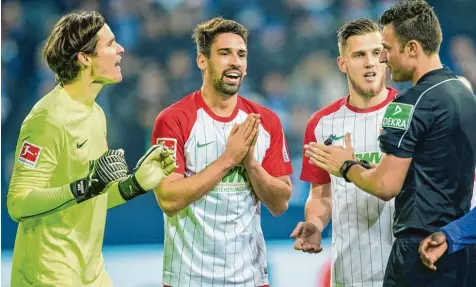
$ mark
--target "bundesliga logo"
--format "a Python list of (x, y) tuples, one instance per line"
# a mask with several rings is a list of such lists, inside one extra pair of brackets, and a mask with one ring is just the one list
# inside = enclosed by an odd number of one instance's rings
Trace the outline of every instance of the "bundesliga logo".
[(42, 149), (41, 147), (35, 145), (25, 141), (21, 149), (18, 159), (20, 162), (26, 165), (31, 167), (35, 167), (37, 162), (39, 158), (40, 153)]

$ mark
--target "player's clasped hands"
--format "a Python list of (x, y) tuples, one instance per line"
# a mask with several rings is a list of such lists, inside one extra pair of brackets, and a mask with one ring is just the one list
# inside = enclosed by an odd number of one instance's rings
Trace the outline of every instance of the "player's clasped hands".
[(299, 222), (298, 224), (290, 236), (292, 238), (296, 238), (294, 246), (295, 250), (300, 250), (304, 252), (311, 253), (318, 253), (322, 251), (321, 245), (321, 241), (322, 237), (321, 232), (317, 226), (310, 222)]
[(240, 124), (235, 124), (232, 129), (228, 138), (225, 152), (232, 160), (235, 165), (239, 164), (244, 158), (248, 152), (251, 145), (255, 143), (255, 139), (257, 136), (260, 123), (260, 114), (251, 114), (248, 115), (244, 122)]

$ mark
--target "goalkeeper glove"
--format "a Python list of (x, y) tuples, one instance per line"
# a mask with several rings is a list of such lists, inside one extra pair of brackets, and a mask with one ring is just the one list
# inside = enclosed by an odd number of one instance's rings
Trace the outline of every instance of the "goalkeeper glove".
[(78, 204), (86, 200), (94, 197), (102, 193), (107, 185), (112, 182), (118, 180), (127, 176), (128, 172), (128, 168), (124, 156), (123, 150), (111, 150), (113, 149), (107, 151), (100, 157), (96, 160), (94, 160), (90, 166), (88, 175), (84, 178), (76, 181), (70, 184), (70, 188)]
[(126, 179), (119, 181), (119, 191), (122, 197), (126, 200), (130, 200), (154, 188), (165, 178), (177, 168), (176, 160), (173, 154), (174, 152), (161, 144), (152, 146), (142, 158), (138, 162), (131, 175), (129, 175)]

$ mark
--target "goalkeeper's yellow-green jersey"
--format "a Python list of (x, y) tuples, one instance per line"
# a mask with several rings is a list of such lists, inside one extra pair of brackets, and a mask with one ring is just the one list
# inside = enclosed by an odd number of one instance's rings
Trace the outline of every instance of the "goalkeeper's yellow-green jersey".
[(31, 191), (50, 190), (57, 188), (67, 188), (71, 182), (83, 178), (88, 174), (89, 162), (99, 157), (107, 150), (106, 133), (106, 120), (103, 110), (95, 103), (91, 108), (71, 99), (62, 86), (58, 86), (39, 101), (25, 119), (22, 125), (16, 149), (14, 169), (8, 193), (8, 202), (10, 215), (19, 222), (15, 243), (12, 268), (11, 286), (102, 286), (113, 286), (104, 266), (102, 248), (108, 202), (107, 192), (77, 205), (72, 195), (64, 204), (39, 214), (32, 211), (35, 204), (42, 204), (42, 200), (51, 200), (43, 198), (33, 201), (26, 201)]

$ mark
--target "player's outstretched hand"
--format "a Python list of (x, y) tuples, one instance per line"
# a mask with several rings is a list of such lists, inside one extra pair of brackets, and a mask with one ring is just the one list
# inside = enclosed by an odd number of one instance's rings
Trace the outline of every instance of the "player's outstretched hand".
[(173, 151), (160, 144), (152, 146), (138, 162), (132, 174), (130, 175), (124, 180), (119, 183), (119, 190), (125, 200), (130, 200), (154, 188), (165, 178), (177, 168), (176, 160), (174, 156)]
[(259, 114), (249, 114), (245, 120), (245, 121), (240, 124), (236, 124), (232, 129), (228, 138), (226, 147), (225, 154), (230, 157), (235, 165), (240, 163), (244, 158), (248, 152), (250, 147), (254, 142), (256, 136), (258, 132), (258, 128), (260, 123)]
[(438, 259), (445, 253), (448, 248), (448, 244), (447, 243), (445, 234), (441, 232), (436, 232), (421, 241), (419, 249), (420, 257), (423, 264), (432, 270), (436, 271), (436, 267), (435, 264)]
[(110, 149), (103, 154), (102, 156), (95, 160), (90, 164), (90, 169), (87, 177), (74, 182), (69, 186), (77, 202), (78, 203), (96, 196), (102, 193), (107, 185), (112, 182), (125, 178), (128, 173), (128, 168), (124, 156), (124, 151), (121, 149), (116, 150)]
[(318, 253), (322, 251), (321, 245), (321, 241), (322, 237), (321, 232), (316, 225), (310, 222), (299, 222), (295, 229), (291, 234), (290, 237), (296, 239), (294, 246), (295, 250), (300, 250), (304, 252), (311, 253)]

